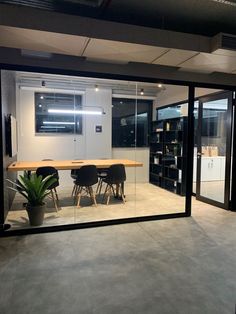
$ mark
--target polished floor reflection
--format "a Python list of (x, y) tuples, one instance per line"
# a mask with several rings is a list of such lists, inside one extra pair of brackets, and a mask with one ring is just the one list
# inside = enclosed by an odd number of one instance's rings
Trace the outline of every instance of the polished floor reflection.
[(220, 203), (224, 203), (225, 189), (225, 180), (220, 180), (222, 181), (213, 181), (201, 182), (201, 196), (203, 196), (209, 199), (220, 202)]
[[(126, 202), (124, 205), (121, 201), (112, 197), (108, 206), (102, 202), (103, 194), (97, 197), (98, 206), (91, 205), (91, 200), (87, 197), (82, 197), (81, 202), (81, 207), (77, 208), (71, 195), (71, 187), (61, 188), (58, 190), (59, 194), (59, 212), (57, 213), (51, 201), (48, 201), (48, 207), (42, 227), (45, 226), (61, 225), (85, 222), (97, 221), (132, 217), (153, 215), (184, 212), (185, 198), (148, 183), (136, 183), (138, 184), (127, 183), (125, 186)], [(11, 211), (8, 213), (7, 222), (11, 224), (12, 229), (19, 228), (30, 228), (26, 211), (23, 207), (24, 200), (21, 196), (16, 195)]]

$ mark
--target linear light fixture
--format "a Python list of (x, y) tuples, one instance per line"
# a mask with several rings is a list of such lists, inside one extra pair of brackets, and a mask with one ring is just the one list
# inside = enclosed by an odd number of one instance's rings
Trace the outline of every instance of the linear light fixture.
[(102, 115), (103, 113), (102, 111), (82, 110), (70, 110), (54, 109), (48, 109), (48, 113), (65, 114), (76, 114), (93, 115)]
[(75, 125), (75, 122), (68, 122), (64, 121), (66, 122), (60, 121), (43, 121), (43, 124), (50, 125), (50, 124), (55, 125)]

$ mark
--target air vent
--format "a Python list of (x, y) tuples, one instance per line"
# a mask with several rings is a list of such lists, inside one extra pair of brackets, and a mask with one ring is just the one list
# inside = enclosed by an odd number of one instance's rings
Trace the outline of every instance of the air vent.
[(99, 8), (103, 3), (106, 0), (62, 0), (58, 1), (52, 0), (42, 0), (44, 1), (36, 0), (2, 0), (1, 3), (8, 4), (9, 4), (32, 7), (40, 9), (44, 9), (52, 11), (58, 11), (69, 12), (74, 14), (76, 12), (76, 8), (84, 6), (85, 7), (95, 8)]
[(21, 55), (25, 57), (37, 58), (42, 59), (50, 59), (52, 56), (52, 54), (48, 52), (39, 51), (35, 51), (26, 49), (21, 49)]
[(213, 53), (225, 55), (230, 56), (236, 56), (236, 37), (235, 35), (220, 33), (218, 34), (212, 38), (211, 45), (211, 52)]
[(236, 36), (229, 35), (225, 34), (222, 34), (222, 48), (233, 50), (236, 50)]
[(104, 1), (105, 0), (65, 0), (65, 2), (69, 2), (74, 3), (81, 5), (83, 5), (91, 7), (100, 7)]

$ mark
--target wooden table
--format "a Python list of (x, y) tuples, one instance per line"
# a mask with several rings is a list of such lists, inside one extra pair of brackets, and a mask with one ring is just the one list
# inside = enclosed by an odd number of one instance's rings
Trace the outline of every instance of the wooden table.
[[(27, 171), (29, 175), (31, 171), (35, 171), (37, 168), (45, 166), (51, 166), (57, 169), (58, 170), (67, 170), (78, 169), (83, 166), (86, 165), (94, 165), (98, 168), (109, 168), (111, 165), (116, 164), (122, 164), (126, 167), (141, 167), (144, 165), (140, 162), (134, 161), (133, 160), (121, 159), (95, 159), (93, 160), (55, 160), (33, 161), (20, 161), (14, 162), (8, 166), (7, 170), (12, 172), (15, 171)], [(122, 185), (123, 195), (124, 193), (124, 182)]]
[(134, 161), (133, 160), (121, 159), (96, 159), (92, 160), (59, 160), (31, 161), (20, 161), (14, 162), (8, 166), (7, 170), (12, 172), (15, 171), (35, 171), (37, 168), (45, 166), (51, 166), (57, 169), (58, 170), (67, 170), (78, 169), (83, 166), (86, 165), (94, 165), (98, 168), (109, 168), (111, 165), (116, 164), (124, 164), (125, 167), (141, 167), (144, 165), (140, 162)]

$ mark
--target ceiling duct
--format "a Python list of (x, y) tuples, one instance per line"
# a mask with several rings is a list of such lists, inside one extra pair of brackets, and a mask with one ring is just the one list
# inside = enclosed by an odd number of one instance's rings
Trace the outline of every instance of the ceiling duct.
[(236, 35), (227, 34), (223, 33), (220, 33), (218, 34), (212, 38), (211, 45), (211, 51), (212, 53), (224, 55), (229, 56), (236, 56)]

